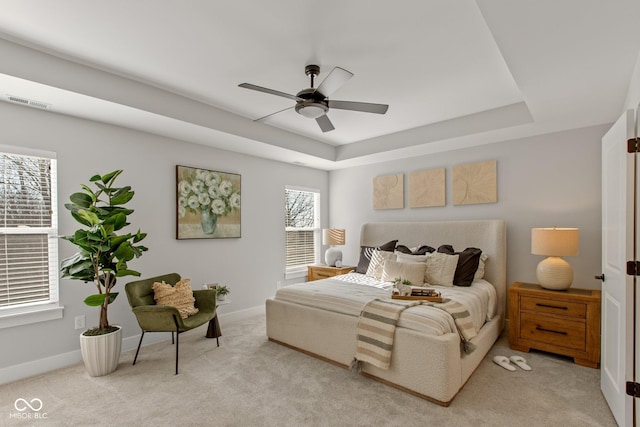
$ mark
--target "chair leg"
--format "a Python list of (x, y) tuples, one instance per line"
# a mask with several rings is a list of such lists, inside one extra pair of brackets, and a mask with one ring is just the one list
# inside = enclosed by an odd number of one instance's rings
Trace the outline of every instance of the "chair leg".
[(141, 338), (140, 338), (138, 346), (136, 352), (133, 362), (133, 365), (135, 365), (138, 355), (141, 345), (145, 332), (146, 331), (142, 330)]
[(174, 332), (172, 330), (171, 334), (172, 338), (172, 344), (175, 344), (174, 336)]
[[(175, 371), (175, 375), (178, 375), (179, 352), (179, 334), (180, 334), (178, 322), (174, 315), (174, 321), (176, 325), (176, 342), (175, 340), (176, 348), (176, 354)], [(173, 333), (172, 331), (172, 335), (173, 337)]]

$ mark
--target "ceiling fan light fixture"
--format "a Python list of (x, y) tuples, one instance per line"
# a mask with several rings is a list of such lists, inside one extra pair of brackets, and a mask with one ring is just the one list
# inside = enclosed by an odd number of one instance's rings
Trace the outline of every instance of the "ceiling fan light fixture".
[(295, 110), (301, 115), (308, 118), (315, 119), (324, 115), (325, 115), (329, 108), (325, 105), (320, 103), (310, 103), (304, 102), (296, 105)]

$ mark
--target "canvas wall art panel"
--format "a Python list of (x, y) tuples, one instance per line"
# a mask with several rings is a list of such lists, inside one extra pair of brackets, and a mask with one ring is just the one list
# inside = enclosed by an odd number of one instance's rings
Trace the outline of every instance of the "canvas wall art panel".
[(496, 160), (466, 164), (454, 166), (452, 171), (453, 205), (465, 205), (472, 204), (493, 203), (497, 203), (497, 175)]
[(445, 186), (446, 168), (437, 168), (433, 169), (416, 171), (409, 174), (408, 181), (408, 202), (410, 208), (432, 207), (445, 206), (446, 202), (446, 188)]
[(176, 239), (182, 239), (237, 238), (241, 237), (241, 176), (237, 174), (177, 165), (176, 167), (177, 203)]
[(394, 174), (396, 175), (376, 176), (373, 181), (373, 209), (400, 209), (404, 208), (404, 174)]

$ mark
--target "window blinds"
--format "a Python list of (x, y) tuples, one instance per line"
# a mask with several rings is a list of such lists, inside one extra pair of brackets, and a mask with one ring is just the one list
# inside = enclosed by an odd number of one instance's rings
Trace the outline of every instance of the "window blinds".
[(296, 267), (300, 267), (315, 263), (319, 245), (318, 241), (320, 220), (319, 217), (319, 193), (311, 191), (307, 191), (287, 188), (285, 191), (285, 207), (286, 261), (285, 265), (288, 269)]
[(55, 159), (0, 153), (0, 309), (41, 302), (53, 302), (58, 300), (57, 283), (57, 232)]
[(291, 267), (316, 263), (315, 262), (315, 232), (312, 230), (298, 230), (294, 231), (286, 231), (286, 267)]

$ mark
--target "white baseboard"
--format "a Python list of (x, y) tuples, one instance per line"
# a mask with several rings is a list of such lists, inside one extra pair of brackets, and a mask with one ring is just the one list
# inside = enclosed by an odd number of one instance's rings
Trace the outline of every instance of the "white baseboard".
[(38, 375), (60, 368), (73, 365), (82, 362), (82, 357), (79, 349), (73, 351), (48, 357), (41, 359), (7, 367), (0, 370), (0, 384), (3, 384), (34, 376)]
[[(35, 376), (54, 370), (77, 364), (82, 362), (82, 357), (80, 349), (52, 356), (0, 369), (0, 384), (4, 384)], [(226, 322), (234, 322), (265, 313), (265, 305), (250, 308), (220, 315), (220, 320)], [(149, 333), (145, 335), (143, 347), (171, 339), (169, 334)], [(122, 346), (122, 351), (127, 351), (136, 349), (140, 338), (140, 333), (123, 339)]]
[(261, 315), (265, 315), (266, 311), (266, 307), (263, 303), (263, 305), (257, 306), (242, 310), (236, 311), (229, 313), (220, 313), (219, 317), (221, 321), (229, 322), (233, 322), (240, 321), (253, 316)]

